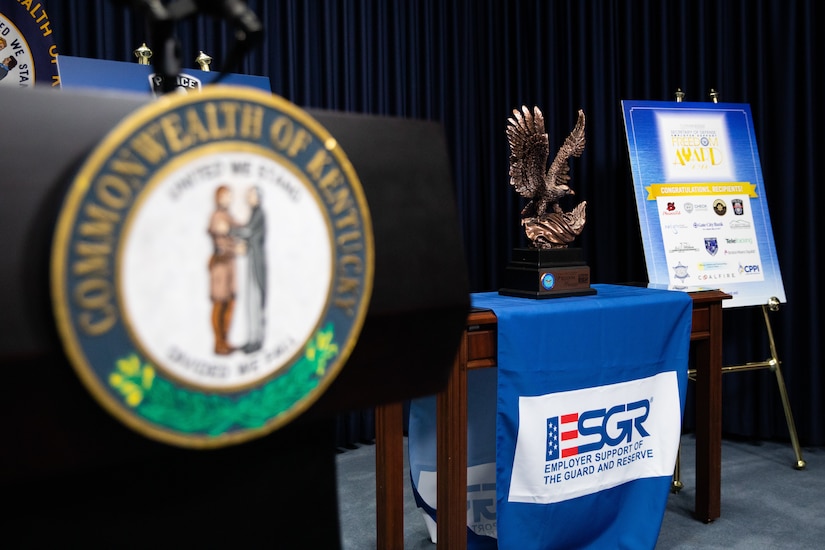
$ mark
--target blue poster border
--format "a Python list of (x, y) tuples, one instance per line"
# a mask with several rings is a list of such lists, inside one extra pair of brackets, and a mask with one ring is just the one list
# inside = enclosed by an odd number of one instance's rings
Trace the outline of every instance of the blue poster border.
[[(732, 295), (733, 299), (724, 301), (724, 308), (767, 304), (771, 298), (786, 301), (773, 234), (750, 106), (746, 104), (622, 100), (622, 106), (637, 209), (650, 286), (687, 291), (718, 289)], [(694, 152), (702, 155), (701, 144), (688, 137), (680, 145), (677, 130), (663, 136), (662, 118), (676, 115), (676, 119), (697, 123), (684, 125), (699, 128), (708, 120), (722, 128), (723, 139), (711, 161), (704, 157), (703, 163), (724, 166), (724, 172), (702, 171), (708, 166), (696, 166), (697, 170), (692, 172), (670, 169), (675, 160), (668, 155), (684, 146), (682, 160), (691, 154), (693, 145), (697, 146)], [(708, 262), (690, 262), (673, 261), (680, 245), (666, 249), (665, 233), (681, 231), (694, 240), (684, 243), (695, 258), (706, 253)], [(733, 188), (747, 197), (745, 208), (750, 218), (735, 219), (729, 194)], [(693, 206), (700, 206), (718, 214), (717, 221), (707, 224), (700, 222), (701, 217)], [(748, 242), (754, 255), (737, 257), (732, 254), (746, 254), (749, 250), (726, 249), (725, 244)], [(731, 222), (741, 224), (751, 222), (753, 226), (734, 234)], [(736, 198), (737, 213), (741, 214), (741, 199)], [(665, 201), (652, 199), (673, 192)], [(695, 241), (698, 236), (704, 238), (704, 243)]]

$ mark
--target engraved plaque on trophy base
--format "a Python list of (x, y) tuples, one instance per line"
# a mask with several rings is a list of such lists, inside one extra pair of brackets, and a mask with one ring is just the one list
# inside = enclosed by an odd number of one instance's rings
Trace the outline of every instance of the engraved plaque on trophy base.
[(513, 257), (504, 274), (504, 285), (498, 292), (502, 295), (539, 299), (592, 295), (598, 292), (590, 286), (590, 269), (583, 259), (582, 249), (577, 248), (540, 249), (536, 248), (518, 248), (513, 250)]

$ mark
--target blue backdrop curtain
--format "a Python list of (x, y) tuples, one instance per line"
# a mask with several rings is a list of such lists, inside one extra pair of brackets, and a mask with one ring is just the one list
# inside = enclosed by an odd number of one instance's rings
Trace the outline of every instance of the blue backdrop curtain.
[[(788, 301), (771, 319), (802, 444), (825, 445), (825, 376), (822, 371), (823, 342), (821, 273), (823, 251), (818, 205), (823, 203), (822, 128), (825, 117), (813, 82), (823, 69), (823, 50), (813, 39), (825, 26), (820, 0), (353, 0), (264, 0), (247, 2), (265, 23), (266, 40), (233, 71), (269, 76), (273, 91), (302, 106), (437, 120), (445, 126), (454, 170), (454, 182), (472, 291), (495, 290), (512, 248), (527, 245), (519, 225), (520, 201), (507, 183), (508, 153), (504, 127), (513, 107), (538, 105), (545, 114), (552, 148), (558, 147), (572, 127), (579, 107), (587, 113), (587, 145), (583, 158), (572, 161), (572, 182), (580, 199), (588, 201), (588, 223), (580, 239), (596, 282), (616, 283), (647, 280), (620, 107), (621, 99), (671, 100), (679, 87), (690, 101), (706, 101), (711, 87), (719, 91), (722, 101), (751, 104), (776, 244)], [(61, 54), (134, 62), (133, 49), (149, 39), (144, 18), (113, 1), (45, 1)], [(758, 440), (789, 438), (774, 376), (765, 370), (724, 377), (724, 433)], [(725, 310), (725, 361), (730, 364), (766, 359), (770, 351), (760, 308)], [(233, 38), (232, 30), (212, 18), (198, 17), (177, 25), (185, 66), (193, 67), (199, 49), (208, 52), (219, 66)], [(369, 420), (342, 420), (347, 437), (357, 439)]]

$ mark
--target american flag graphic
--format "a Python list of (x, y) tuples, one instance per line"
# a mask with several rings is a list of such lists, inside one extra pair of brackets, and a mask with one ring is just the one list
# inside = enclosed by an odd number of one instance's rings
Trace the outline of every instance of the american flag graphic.
[(578, 436), (578, 413), (568, 414), (547, 418), (547, 439), (546, 460), (551, 461), (572, 456), (578, 454), (578, 446), (574, 443)]

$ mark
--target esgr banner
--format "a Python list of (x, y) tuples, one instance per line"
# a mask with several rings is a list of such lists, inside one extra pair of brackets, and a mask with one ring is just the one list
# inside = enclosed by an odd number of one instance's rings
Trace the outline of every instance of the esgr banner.
[(502, 296), (492, 292), (472, 295), (472, 306), (492, 309), (497, 318), (496, 502), (498, 548), (547, 550), (557, 548), (654, 548), (667, 502), (678, 445), (686, 389), (693, 300), (686, 293), (630, 286), (594, 284), (597, 295), (549, 300), (534, 300)]
[[(475, 369), (467, 373), (467, 412), (468, 418), (467, 453), (467, 550), (493, 550), (497, 549), (496, 488), (496, 443), (495, 436), (496, 414), (497, 368)], [(436, 440), (437, 434), (436, 399), (434, 395), (411, 400), (409, 412), (408, 443), (410, 475), (413, 494), (429, 532), (431, 541), (437, 542), (436, 518), (437, 514), (437, 455)]]
[(672, 475), (679, 442), (679, 431), (672, 428), (680, 424), (681, 412), (678, 383), (675, 371), (669, 371), (638, 380), (584, 389), (519, 398), (519, 426), (508, 500), (514, 502), (549, 504), (563, 501), (614, 487), (635, 479)]

